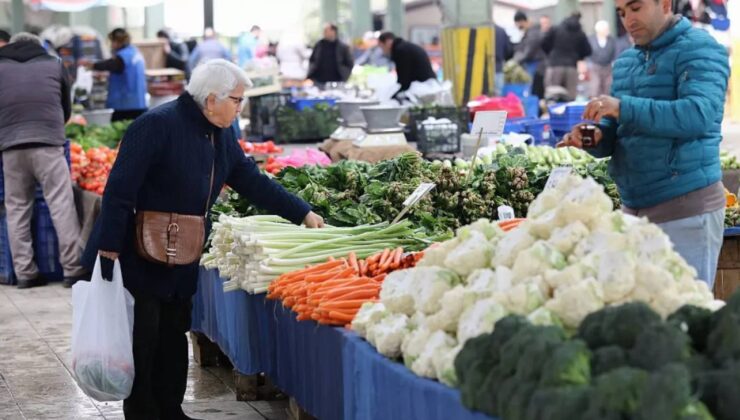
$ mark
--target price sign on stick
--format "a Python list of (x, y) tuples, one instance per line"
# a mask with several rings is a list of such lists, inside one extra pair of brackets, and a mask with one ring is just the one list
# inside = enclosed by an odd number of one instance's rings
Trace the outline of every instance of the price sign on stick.
[(393, 221), (392, 224), (394, 224), (401, 220), (401, 219), (408, 211), (412, 207), (417, 203), (433, 189), (437, 186), (433, 183), (422, 183), (417, 188), (404, 202), (404, 208)]
[(497, 139), (503, 135), (507, 115), (507, 111), (480, 111), (476, 112), (471, 133), (478, 136), (475, 150), (471, 162), (471, 168), (465, 180), (468, 181), (471, 175), (474, 170), (477, 158), (478, 152), (480, 148), (482, 139), (484, 136), (487, 138), (493, 137)]
[(562, 180), (573, 173), (573, 168), (568, 166), (561, 166), (553, 169), (547, 181), (545, 188), (546, 189), (556, 188)]

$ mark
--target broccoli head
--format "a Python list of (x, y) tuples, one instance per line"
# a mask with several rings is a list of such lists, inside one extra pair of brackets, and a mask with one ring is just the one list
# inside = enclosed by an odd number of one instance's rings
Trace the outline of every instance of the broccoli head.
[(499, 389), (496, 395), (498, 409), (498, 413), (487, 413), (487, 414), (500, 417), (507, 420), (524, 420), (531, 397), (537, 389), (536, 382), (522, 381), (515, 377), (505, 380)]
[[(548, 359), (559, 346), (564, 345), (565, 335), (564, 331), (559, 327), (533, 327), (530, 334), (525, 335), (521, 338), (519, 334), (508, 343), (513, 343), (513, 348), (521, 348), (515, 374), (520, 380), (538, 382), (542, 375), (543, 369), (547, 368)], [(508, 358), (515, 350), (509, 349), (507, 354), (507, 360), (514, 360)]]
[(493, 355), (491, 348), (491, 334), (484, 334), (468, 340), (457, 356), (454, 363), (457, 377), (460, 385), (461, 395), (463, 402), (467, 407), (474, 408), (474, 401), (476, 392), (481, 386), (485, 380), (487, 373), (494, 367)]
[(652, 325), (661, 323), (661, 317), (647, 305), (642, 302), (631, 302), (619, 306), (607, 307), (590, 314), (583, 320), (578, 329), (578, 337), (584, 340), (592, 350), (605, 346), (615, 345), (625, 349), (632, 348), (638, 335), (643, 329)]
[(717, 420), (736, 420), (740, 412), (740, 374), (740, 362), (728, 364), (724, 369), (706, 371), (695, 375), (695, 379), (698, 396), (714, 415)]
[(586, 343), (581, 340), (575, 339), (564, 343), (558, 346), (545, 362), (544, 369), (540, 381), (540, 386), (547, 387), (554, 387), (570, 385), (588, 385), (591, 379), (590, 363), (591, 353), (588, 349)]
[(626, 351), (620, 347), (615, 345), (612, 345), (599, 348), (593, 351), (591, 362), (591, 372), (594, 377), (605, 373), (617, 368), (627, 365), (627, 360), (628, 356)]
[(668, 321), (677, 325), (684, 331), (688, 333), (692, 340), (693, 347), (696, 351), (701, 352), (705, 350), (708, 336), (711, 328), (712, 311), (707, 309), (689, 305), (685, 305), (668, 317)]
[[(707, 344), (706, 353), (714, 360), (716, 364), (720, 365), (733, 360), (740, 360), (740, 313), (733, 310), (734, 308), (728, 305), (713, 314), (711, 330), (707, 339)], [(733, 297), (740, 296), (736, 293)]]
[(589, 386), (580, 385), (578, 386), (566, 386), (554, 388), (541, 388), (534, 392), (530, 399), (525, 418), (528, 420), (549, 420), (578, 419), (588, 406), (591, 389)]
[(630, 365), (652, 371), (657, 370), (666, 365), (672, 363), (684, 363), (688, 361), (692, 354), (689, 336), (674, 325), (665, 323), (652, 325), (646, 328), (637, 336), (635, 344), (629, 353), (629, 357)]
[(621, 367), (610, 371), (600, 376), (595, 379), (590, 397), (588, 409), (584, 412), (584, 417), (589, 419), (628, 418), (637, 410), (646, 384), (648, 383), (649, 375), (646, 371), (629, 367)]
[(691, 396), (691, 380), (689, 370), (683, 365), (675, 363), (666, 365), (651, 374), (645, 385), (635, 416), (635, 420), (674, 419), (681, 418), (680, 414), (688, 410), (690, 406), (698, 402)]

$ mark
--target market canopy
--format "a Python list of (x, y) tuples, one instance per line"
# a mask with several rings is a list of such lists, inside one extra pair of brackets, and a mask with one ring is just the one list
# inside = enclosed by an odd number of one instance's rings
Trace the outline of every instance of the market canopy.
[(162, 3), (164, 0), (27, 0), (26, 2), (37, 8), (59, 12), (76, 12), (83, 11), (92, 7), (101, 6), (134, 7), (146, 7)]

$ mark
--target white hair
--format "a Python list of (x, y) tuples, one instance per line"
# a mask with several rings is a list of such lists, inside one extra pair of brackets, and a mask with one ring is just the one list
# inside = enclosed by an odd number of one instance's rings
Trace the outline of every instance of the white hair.
[(186, 89), (200, 106), (204, 106), (209, 95), (213, 94), (218, 100), (224, 100), (238, 85), (242, 85), (246, 88), (252, 87), (252, 83), (244, 71), (234, 63), (223, 59), (214, 59), (202, 63), (195, 68)]
[(33, 42), (39, 45), (43, 46), (43, 42), (40, 37), (31, 33), (27, 32), (19, 32), (11, 37), (10, 43), (21, 42)]

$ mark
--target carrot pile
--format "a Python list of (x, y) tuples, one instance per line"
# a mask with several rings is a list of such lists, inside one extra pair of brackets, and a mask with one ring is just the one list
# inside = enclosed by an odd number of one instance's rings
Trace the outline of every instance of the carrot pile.
[(269, 286), (267, 299), (281, 299), (284, 305), (298, 314), (297, 320), (314, 320), (321, 324), (336, 325), (344, 325), (350, 323), (364, 302), (377, 300), (382, 283), (388, 273), (395, 270), (413, 267), (423, 257), (422, 253), (408, 254), (404, 255), (401, 247), (394, 250), (387, 249), (364, 260), (358, 259), (354, 253), (350, 253), (346, 259), (334, 260), (282, 275)]
[(513, 218), (515, 219), (510, 219), (498, 222), (499, 227), (504, 231), (507, 232), (519, 226), (519, 225), (527, 219), (524, 218)]

